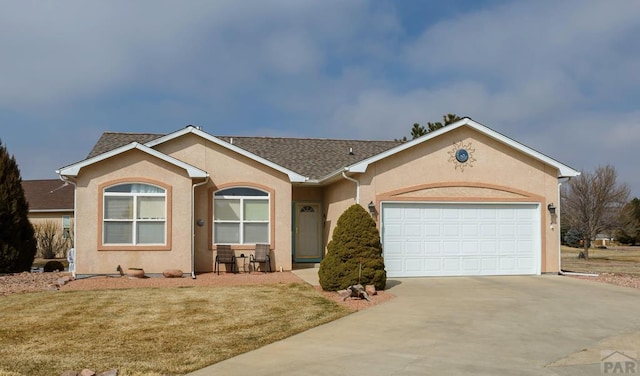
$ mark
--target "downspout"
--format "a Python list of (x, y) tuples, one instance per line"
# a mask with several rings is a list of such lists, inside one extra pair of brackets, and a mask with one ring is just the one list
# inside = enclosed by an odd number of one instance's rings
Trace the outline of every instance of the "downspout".
[(342, 175), (346, 180), (348, 180), (354, 182), (356, 185), (356, 204), (359, 204), (360, 202), (360, 185), (359, 181), (346, 175), (346, 174), (343, 170)]
[(192, 185), (191, 198), (192, 202), (191, 209), (191, 232), (192, 236), (191, 247), (191, 278), (196, 280), (195, 269), (195, 216), (194, 218), (195, 210), (195, 188), (201, 186), (209, 182), (209, 178), (208, 174), (204, 181)]
[(67, 184), (72, 184), (74, 187), (74, 204), (73, 227), (73, 237), (72, 248), (74, 249), (73, 256), (73, 261), (74, 265), (72, 273), (72, 276), (75, 280), (76, 276), (77, 254), (77, 250), (75, 245), (76, 237), (76, 232), (77, 224), (76, 220), (77, 206), (76, 204), (77, 200), (77, 183), (67, 177), (59, 175), (60, 179)]

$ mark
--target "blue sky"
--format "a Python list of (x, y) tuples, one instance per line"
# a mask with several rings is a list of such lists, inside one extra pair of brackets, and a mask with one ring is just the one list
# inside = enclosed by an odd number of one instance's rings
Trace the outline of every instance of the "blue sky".
[(3, 1), (0, 24), (0, 139), (17, 160), (24, 179), (56, 178), (55, 169), (83, 159), (103, 131), (168, 133), (194, 123), (213, 135), (315, 137), (349, 139), (393, 139), (408, 135), (412, 124), (439, 120), (447, 111), (471, 118), (579, 170), (593, 171), (598, 165), (615, 165), (621, 181), (630, 185), (633, 196), (640, 197), (640, 175), (637, 162), (640, 139), (640, 1), (416, 1), (353, 0), (193, 1), (23, 1)]

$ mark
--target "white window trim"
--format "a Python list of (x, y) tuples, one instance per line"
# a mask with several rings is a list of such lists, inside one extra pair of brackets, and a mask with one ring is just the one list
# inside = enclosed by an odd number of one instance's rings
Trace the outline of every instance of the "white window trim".
[[(244, 241), (244, 224), (251, 223), (267, 223), (267, 239), (265, 243), (271, 244), (271, 228), (272, 224), (271, 211), (271, 194), (268, 192), (257, 188), (251, 187), (237, 186), (239, 187), (227, 187), (213, 193), (213, 198), (214, 202), (213, 206), (215, 210), (215, 199), (240, 200), (240, 220), (216, 220), (214, 211), (212, 222), (213, 226), (212, 231), (213, 244), (230, 244), (223, 242), (216, 242), (215, 235), (215, 226), (219, 223), (231, 223), (239, 225), (239, 243), (230, 243), (236, 245), (244, 245), (257, 244)], [(267, 201), (268, 209), (268, 220), (244, 220), (244, 203), (246, 200)], [(247, 196), (225, 195), (220, 196), (215, 193), (234, 188), (245, 188), (255, 190), (264, 193), (264, 196)]]
[[(102, 244), (108, 246), (134, 245), (135, 246), (150, 246), (167, 245), (167, 190), (159, 186), (147, 183), (122, 183), (109, 186), (103, 188), (103, 217)], [(114, 196), (125, 197), (131, 197), (133, 200), (133, 214), (131, 219), (110, 219), (106, 218), (106, 201), (108, 197), (116, 197)], [(164, 197), (164, 218), (137, 219), (138, 205), (138, 197)], [(146, 223), (153, 222), (163, 222), (165, 227), (164, 232), (164, 238), (162, 242), (158, 243), (138, 243), (138, 234), (137, 227), (138, 222)], [(132, 243), (106, 243), (106, 237), (107, 235), (106, 224), (110, 222), (127, 222), (132, 223)], [(141, 184), (153, 186), (163, 190), (163, 193), (140, 193), (118, 192), (107, 192), (108, 189), (124, 184)]]

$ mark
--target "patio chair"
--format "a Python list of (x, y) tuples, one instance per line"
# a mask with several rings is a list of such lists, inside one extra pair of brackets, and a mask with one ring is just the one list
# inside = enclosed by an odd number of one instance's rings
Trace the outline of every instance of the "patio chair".
[(235, 254), (230, 245), (222, 245), (218, 244), (216, 248), (217, 248), (217, 254), (215, 260), (215, 265), (214, 272), (217, 271), (218, 276), (220, 273), (220, 264), (230, 264), (232, 265), (231, 269), (233, 273), (237, 273), (237, 265), (236, 258)]
[(254, 270), (257, 270), (256, 264), (264, 263), (265, 265), (264, 269), (261, 269), (267, 274), (267, 270), (271, 273), (270, 250), (270, 244), (256, 244), (255, 255), (250, 255), (250, 264), (254, 265)]

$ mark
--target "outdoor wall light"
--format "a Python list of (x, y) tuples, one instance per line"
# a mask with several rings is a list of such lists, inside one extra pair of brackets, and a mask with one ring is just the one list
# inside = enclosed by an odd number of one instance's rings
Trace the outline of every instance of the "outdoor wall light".
[(376, 211), (376, 209), (375, 205), (372, 201), (368, 204), (368, 208), (371, 215), (375, 215)]
[(556, 208), (554, 204), (553, 203), (549, 203), (547, 207), (551, 215), (554, 216), (556, 215)]

